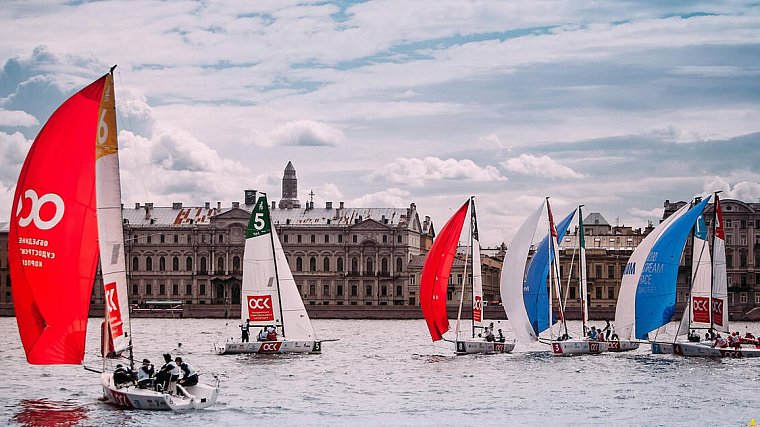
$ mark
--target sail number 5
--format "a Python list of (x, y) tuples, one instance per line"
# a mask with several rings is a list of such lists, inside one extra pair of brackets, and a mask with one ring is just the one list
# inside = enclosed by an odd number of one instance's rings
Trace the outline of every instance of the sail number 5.
[(266, 224), (262, 212), (256, 212), (254, 216), (254, 228), (258, 231), (259, 231), (263, 230)]

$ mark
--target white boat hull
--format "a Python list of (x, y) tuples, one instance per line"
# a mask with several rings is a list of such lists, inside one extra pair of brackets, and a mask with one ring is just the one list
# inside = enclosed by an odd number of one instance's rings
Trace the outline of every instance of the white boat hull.
[(553, 354), (557, 356), (565, 356), (585, 354), (599, 354), (608, 351), (609, 346), (609, 342), (572, 339), (571, 340), (561, 341), (553, 341), (551, 342)]
[(741, 348), (737, 349), (731, 348), (716, 348), (708, 343), (685, 343), (677, 343), (673, 344), (673, 354), (689, 357), (703, 357), (726, 358), (737, 358), (760, 357), (760, 349), (754, 348)]
[(476, 340), (468, 341), (458, 340), (455, 349), (457, 355), (474, 354), (484, 354), (507, 353), (511, 352), (515, 346), (515, 342), (489, 342), (481, 340)]
[(224, 347), (216, 347), (216, 352), (221, 355), (226, 354), (276, 354), (299, 353), (321, 353), (321, 341), (307, 340), (278, 340), (280, 341), (248, 342), (231, 342), (225, 343)]
[(608, 341), (608, 350), (606, 351), (613, 352), (622, 352), (635, 350), (639, 348), (639, 342), (626, 340), (615, 340), (611, 341)]
[(214, 405), (218, 396), (218, 387), (213, 387), (200, 383), (194, 386), (183, 387), (178, 385), (177, 388), (185, 392), (186, 396), (174, 395), (149, 389), (143, 389), (133, 386), (117, 388), (113, 383), (112, 375), (108, 373), (101, 373), (101, 380), (104, 396), (108, 402), (123, 408), (149, 410), (183, 410), (202, 409)]

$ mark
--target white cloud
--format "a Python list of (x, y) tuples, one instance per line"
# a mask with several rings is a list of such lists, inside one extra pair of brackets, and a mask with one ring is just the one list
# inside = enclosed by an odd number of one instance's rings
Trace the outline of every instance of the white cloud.
[(538, 177), (549, 178), (583, 178), (582, 174), (576, 172), (570, 168), (557, 162), (546, 155), (539, 156), (535, 156), (528, 154), (523, 154), (518, 157), (511, 158), (501, 163), (504, 168), (508, 170), (519, 174)]
[(264, 133), (254, 131), (252, 137), (254, 144), (264, 147), (281, 146), (335, 146), (341, 144), (345, 139), (344, 133), (338, 128), (326, 123), (309, 120), (295, 120), (284, 124), (268, 132)]
[(387, 190), (363, 195), (358, 198), (349, 201), (347, 206), (354, 207), (406, 207), (410, 202), (410, 192), (397, 188), (388, 188)]
[(627, 210), (632, 216), (648, 219), (658, 219), (662, 218), (664, 212), (664, 208), (656, 208), (649, 210), (645, 210), (637, 208), (631, 208)]
[(729, 198), (743, 201), (756, 202), (760, 197), (760, 182), (744, 181), (736, 182), (733, 186), (723, 178), (718, 176), (715, 176), (703, 186), (704, 194), (710, 194), (716, 191), (722, 191), (721, 198)]
[(8, 188), (14, 188), (27, 153), (33, 141), (27, 140), (21, 133), (17, 132), (9, 134), (0, 131), (0, 184), (4, 184)]
[(38, 120), (33, 116), (23, 111), (13, 110), (8, 110), (0, 109), (0, 126), (13, 127), (27, 127), (39, 124)]
[(481, 167), (469, 159), (458, 160), (450, 158), (445, 160), (435, 157), (425, 157), (424, 159), (399, 157), (393, 162), (385, 165), (371, 175), (371, 179), (415, 186), (424, 186), (427, 181), (454, 180), (483, 181), (502, 181), (506, 180), (494, 166)]

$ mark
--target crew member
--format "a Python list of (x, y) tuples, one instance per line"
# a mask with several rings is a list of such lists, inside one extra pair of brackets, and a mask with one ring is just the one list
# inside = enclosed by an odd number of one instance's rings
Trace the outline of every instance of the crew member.
[(162, 385), (163, 389), (168, 391), (171, 394), (175, 393), (176, 389), (176, 384), (179, 378), (180, 370), (172, 359), (169, 353), (163, 355), (165, 363), (156, 375), (157, 382)]
[(244, 342), (249, 342), (249, 329), (250, 325), (249, 324), (250, 320), (246, 318), (245, 322), (240, 325), (242, 336), (241, 341)]
[(175, 362), (180, 369), (182, 373), (182, 377), (179, 381), (179, 384), (185, 387), (196, 385), (198, 382), (198, 375), (191, 366), (187, 363), (183, 361), (181, 357), (176, 357)]
[(149, 359), (143, 359), (142, 366), (138, 369), (137, 374), (137, 382), (139, 388), (150, 388), (153, 381), (153, 377), (155, 373), (154, 365), (150, 363)]
[(113, 381), (117, 388), (133, 385), (135, 384), (135, 380), (127, 369), (121, 364), (117, 364), (113, 374)]
[(266, 341), (277, 341), (277, 337), (276, 328), (273, 326), (269, 326), (266, 338)]
[(261, 342), (266, 341), (268, 333), (267, 330), (269, 328), (265, 327), (263, 328), (262, 328), (258, 335), (257, 340)]

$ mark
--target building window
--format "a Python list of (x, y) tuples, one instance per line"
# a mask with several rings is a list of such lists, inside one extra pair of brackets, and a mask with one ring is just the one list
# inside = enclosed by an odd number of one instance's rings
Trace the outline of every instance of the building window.
[(731, 254), (726, 254), (726, 264), (728, 268), (733, 268), (733, 255)]
[(303, 261), (301, 257), (297, 257), (296, 260), (296, 271), (303, 271)]
[(284, 243), (288, 243), (288, 236), (289, 235), (285, 234), (283, 236), (283, 241)]
[(747, 257), (746, 253), (741, 253), (740, 256), (740, 267), (747, 267)]
[(358, 294), (358, 289), (357, 285), (351, 285), (351, 296), (357, 296)]
[(372, 286), (373, 285), (366, 285), (365, 296), (372, 296), (372, 290), (373, 292)]
[(309, 285), (309, 295), (311, 296), (315, 296), (316, 294), (316, 286), (314, 284), (310, 284), (312, 285)]
[(139, 258), (137, 257), (133, 257), (132, 262), (132, 270), (134, 271), (138, 271), (139, 269)]
[(186, 284), (186, 290), (185, 294), (188, 295), (192, 295), (192, 284)]
[(329, 257), (324, 257), (323, 262), (323, 271), (327, 272), (330, 271), (330, 261)]
[(166, 269), (166, 262), (165, 257), (161, 256), (160, 258), (159, 256), (159, 271), (165, 271)]
[(410, 275), (409, 277), (409, 281), (410, 285), (415, 285), (416, 283), (416, 276), (414, 275)]
[(614, 287), (610, 286), (609, 288), (608, 286), (608, 293), (607, 298), (609, 299), (613, 299), (615, 298), (614, 291)]
[[(337, 297), (338, 296), (343, 296), (343, 285), (337, 285), (336, 290)], [(759, 293), (758, 295), (760, 295)]]
[(201, 242), (204, 243), (206, 242), (206, 235), (204, 234), (205, 235), (201, 235)]
[(369, 257), (366, 262), (366, 273), (371, 274), (375, 273), (374, 272), (373, 258)]
[(329, 235), (326, 234), (324, 237), (324, 243), (329, 243)]
[(388, 274), (389, 272), (388, 259), (384, 257), (382, 258), (381, 259), (381, 272), (384, 274)]
[(615, 270), (614, 265), (609, 265), (608, 268), (608, 278), (612, 279), (615, 278)]
[(756, 305), (760, 304), (760, 292), (756, 292), (755, 295), (755, 303)]
[(601, 299), (602, 297), (602, 288), (601, 286), (597, 286), (596, 289), (596, 299)]
[(193, 258), (189, 256), (186, 259), (186, 270), (188, 271), (192, 271), (193, 269)]
[(397, 243), (400, 243), (398, 244), (402, 243), (402, 237), (403, 236), (399, 235), (397, 237)]
[(398, 273), (402, 272), (403, 268), (403, 261), (401, 257), (398, 257), (396, 260), (396, 271), (397, 275)]
[(159, 237), (160, 237), (159, 241), (160, 239), (160, 243), (165, 243), (165, 236), (162, 234), (161, 233)]
[(383, 243), (387, 243), (387, 239), (388, 241), (387, 237), (388, 237), (387, 235), (383, 235), (382, 239)]
[(201, 257), (200, 262), (200, 270), (203, 274), (207, 273), (207, 261), (205, 257)]
[(353, 235), (352, 237), (352, 241), (353, 243), (357, 243), (358, 238), (357, 235)]
[(152, 237), (153, 236), (150, 235), (146, 236), (146, 241), (147, 243), (151, 243), (152, 241)]
[(199, 287), (199, 294), (202, 295), (206, 295), (206, 285), (204, 284), (200, 284)]
[(329, 285), (323, 285), (323, 296), (329, 296), (330, 292)]
[(224, 259), (223, 257), (218, 257), (217, 262), (217, 272), (224, 273), (225, 270)]
[(337, 271), (339, 272), (343, 272), (344, 270), (343, 259), (342, 257), (338, 257), (336, 262), (337, 264)]
[(741, 293), (740, 294), (740, 303), (744, 304), (745, 303), (747, 302), (747, 293), (743, 292)]
[(236, 273), (240, 273), (241, 269), (241, 260), (239, 256), (234, 256), (233, 259), (233, 271)]
[(315, 235), (311, 235), (310, 237), (310, 241), (311, 243), (315, 243), (316, 239)]
[(152, 284), (150, 283), (146, 283), (145, 287), (145, 291), (146, 295), (151, 295), (153, 294), (152, 289)]
[(175, 256), (172, 261), (172, 271), (179, 271), (179, 258)]
[(403, 286), (401, 285), (397, 285), (396, 288), (396, 296), (402, 296), (403, 292)]
[(342, 243), (343, 241), (343, 235), (338, 235), (338, 243)]
[(152, 271), (153, 269), (152, 262), (152, 258), (150, 257), (146, 257), (146, 271)]
[(160, 285), (159, 283), (159, 295), (165, 295), (166, 293), (166, 291), (165, 284), (161, 283)]
[(351, 272), (354, 273), (358, 273), (358, 259), (355, 257), (354, 256), (351, 260)]
[(302, 241), (302, 237), (299, 233), (299, 235), (297, 235), (297, 243), (301, 243)]
[(179, 235), (175, 235), (177, 234), (173, 235), (173, 241), (174, 243), (178, 243), (179, 241)]
[(316, 259), (315, 257), (310, 257), (309, 262), (309, 271), (314, 272), (317, 270), (317, 266)]
[(569, 286), (569, 298), (574, 299), (576, 298), (576, 288), (575, 286), (571, 286), (570, 288)]
[(175, 283), (175, 284), (172, 285), (172, 295), (178, 295), (179, 293), (179, 285)]
[(381, 288), (381, 296), (387, 296), (387, 287), (386, 285), (382, 285)]
[(137, 284), (133, 284), (132, 287), (132, 294), (134, 295), (138, 295), (139, 293), (139, 285)]
[(461, 285), (462, 284), (463, 276), (461, 273), (458, 273), (456, 277), (456, 283), (457, 285)]
[(747, 224), (746, 219), (741, 219), (740, 222), (740, 227), (741, 229), (745, 229), (747, 228)]
[(222, 234), (218, 235), (218, 241), (219, 243), (223, 243), (224, 241), (224, 236), (225, 235)]

